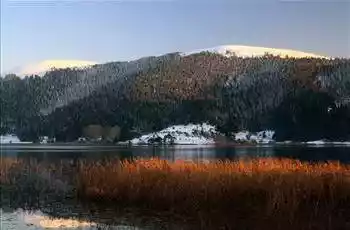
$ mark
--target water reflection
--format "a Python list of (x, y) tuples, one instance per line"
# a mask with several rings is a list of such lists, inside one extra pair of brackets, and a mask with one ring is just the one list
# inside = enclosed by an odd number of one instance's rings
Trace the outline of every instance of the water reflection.
[(84, 230), (89, 230), (112, 229), (127, 229), (140, 230), (142, 229), (135, 226), (122, 225), (109, 225), (101, 223), (95, 223), (95, 222), (76, 219), (70, 218), (62, 218), (50, 216), (45, 214), (39, 210), (35, 211), (26, 211), (22, 209), (19, 209), (13, 212), (6, 212), (1, 209), (1, 229), (12, 230), (34, 230), (49, 229), (56, 230), (62, 229), (71, 230), (75, 229)]
[(148, 147), (140, 147), (117, 149), (100, 150), (94, 149), (90, 150), (58, 151), (51, 151), (17, 150), (2, 150), (2, 157), (10, 157), (30, 161), (32, 158), (39, 162), (43, 161), (47, 162), (58, 163), (65, 161), (77, 162), (79, 160), (94, 161), (99, 160), (122, 159), (129, 159), (141, 157), (143, 158), (158, 157), (172, 161), (180, 159), (185, 160), (191, 160), (195, 161), (202, 160), (225, 159), (233, 159), (251, 157), (283, 157), (299, 159), (305, 161), (340, 161), (344, 163), (350, 163), (350, 147), (327, 147), (297, 146), (263, 146), (219, 147), (178, 146), (164, 147)]
[(27, 225), (53, 229), (71, 228), (90, 229), (96, 226), (96, 223), (82, 221), (71, 219), (56, 218), (45, 215), (40, 211), (30, 212), (19, 209), (15, 212), (20, 220), (27, 224)]
[(296, 146), (296, 147), (287, 148), (281, 147), (275, 149), (274, 156), (279, 157), (284, 157), (302, 160), (303, 161), (309, 161), (313, 162), (322, 161), (338, 161), (342, 163), (349, 164), (350, 162), (350, 147), (311, 147)]
[(214, 159), (215, 157), (215, 151), (212, 150), (214, 149), (208, 148), (188, 148), (190, 147), (184, 148), (174, 147), (172, 148), (163, 148), (159, 150), (158, 154), (160, 158), (165, 159), (172, 161), (180, 160), (192, 160), (197, 161), (195, 160), (210, 159)]
[(164, 215), (157, 214), (149, 210), (124, 209), (122, 210), (99, 207), (82, 207), (81, 205), (73, 206), (65, 204), (58, 210), (53, 211), (47, 210), (47, 206), (40, 209), (33, 209), (29, 210), (20, 208), (14, 210), (7, 207), (0, 208), (0, 229), (9, 230), (40, 230), (49, 229), (56, 230), (60, 229), (69, 230), (91, 230), (114, 229), (119, 230), (123, 229), (128, 230), (169, 229), (181, 229), (185, 230), (194, 228), (186, 226), (186, 223), (183, 223), (181, 219), (171, 217)]

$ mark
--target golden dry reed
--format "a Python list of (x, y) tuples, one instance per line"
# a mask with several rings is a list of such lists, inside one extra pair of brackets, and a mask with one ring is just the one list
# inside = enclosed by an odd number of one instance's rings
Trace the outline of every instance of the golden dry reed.
[(78, 175), (78, 194), (88, 200), (103, 201), (115, 206), (130, 205), (150, 208), (154, 210), (165, 210), (179, 213), (189, 216), (194, 213), (210, 213), (210, 219), (215, 220), (214, 216), (223, 217), (239, 226), (253, 226), (274, 223), (273, 229), (296, 227), (300, 229), (328, 229), (327, 226), (333, 228), (340, 229), (350, 223), (350, 168), (337, 162), (317, 163), (307, 163), (296, 160), (263, 158), (233, 161), (215, 161), (207, 163), (199, 163), (180, 161), (171, 162), (155, 158), (153, 159), (139, 159), (131, 161), (119, 161), (103, 163), (81, 163)]
[(1, 157), (0, 160), (0, 182), (1, 184), (8, 183), (10, 178), (9, 179), (9, 174), (10, 170), (14, 168), (14, 167), (18, 165), (18, 160), (13, 158), (5, 158)]

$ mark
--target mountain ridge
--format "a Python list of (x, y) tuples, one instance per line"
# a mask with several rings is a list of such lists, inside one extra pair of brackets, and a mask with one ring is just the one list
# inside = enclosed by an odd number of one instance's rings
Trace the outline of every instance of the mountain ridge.
[(202, 52), (183, 56), (177, 52), (159, 57), (142, 58), (132, 62), (115, 62), (96, 65), (90, 68), (80, 69), (58, 69), (48, 72), (42, 77), (27, 77), (22, 79), (14, 77), (0, 80), (0, 101), (2, 110), (1, 119), (3, 131), (14, 130), (22, 140), (34, 140), (41, 135), (53, 136), (62, 141), (77, 140), (85, 126), (96, 124), (113, 127), (120, 126), (124, 137), (130, 139), (129, 130), (141, 130), (145, 132), (157, 131), (173, 125), (206, 122), (217, 127), (220, 132), (229, 133), (241, 130), (257, 131), (269, 129), (276, 130), (277, 139), (288, 139), (315, 140), (325, 138), (337, 140), (350, 140), (350, 108), (346, 105), (336, 106), (337, 100), (350, 95), (350, 60), (342, 59), (304, 58), (298, 59), (264, 55), (260, 57), (241, 58), (234, 55), (228, 56), (213, 52)]
[(45, 60), (35, 63), (28, 64), (22, 67), (16, 68), (18, 69), (14, 71), (17, 75), (21, 76), (32, 75), (43, 75), (48, 71), (49, 71), (54, 68), (56, 69), (73, 68), (83, 68), (91, 66), (98, 64), (97, 62), (81, 60), (65, 59), (48, 59), (50, 60)]
[(287, 57), (285, 56), (296, 58), (322, 58), (329, 59), (329, 57), (312, 53), (297, 50), (280, 48), (272, 48), (255, 46), (239, 45), (223, 45), (191, 51), (182, 53), (184, 56), (196, 53), (204, 52), (206, 51), (220, 54), (226, 56), (250, 57), (264, 56), (266, 54), (270, 54), (274, 56)]
[[(287, 56), (295, 58), (321, 58), (330, 59), (330, 57), (326, 56), (303, 51), (290, 49), (280, 48), (274, 48), (254, 46), (242, 45), (228, 44), (230, 45), (224, 45), (206, 48), (198, 49), (186, 52), (172, 52), (156, 56), (161, 56), (166, 55), (172, 53), (178, 53), (183, 56), (185, 56), (202, 52), (209, 52), (213, 53), (220, 54), (227, 57), (234, 56), (246, 58), (255, 57), (260, 57), (269, 54), (275, 56), (279, 56), (283, 58)], [(67, 59), (47, 59), (49, 60), (44, 60), (37, 63), (33, 63), (17, 68), (13, 72), (19, 76), (32, 75), (39, 75), (41, 76), (45, 74), (45, 72), (49, 71), (53, 68), (59, 69), (66, 68), (82, 68), (92, 66), (98, 64), (106, 64), (110, 62), (100, 63), (92, 61), (81, 60)], [(120, 62), (124, 62), (122, 59)], [(147, 57), (152, 57), (150, 56), (144, 56)], [(124, 61), (127, 62), (132, 62), (130, 61)]]

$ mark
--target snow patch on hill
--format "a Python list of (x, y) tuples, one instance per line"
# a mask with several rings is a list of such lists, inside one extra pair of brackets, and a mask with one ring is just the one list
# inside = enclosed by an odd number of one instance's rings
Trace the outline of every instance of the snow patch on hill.
[(148, 144), (160, 143), (167, 144), (191, 145), (193, 144), (198, 145), (213, 144), (215, 143), (214, 138), (218, 133), (215, 127), (206, 123), (201, 124), (197, 124), (179, 125), (172, 126), (157, 132), (155, 132), (130, 140), (131, 144), (137, 145)]
[(223, 55), (227, 57), (235, 56), (247, 58), (252, 57), (264, 56), (266, 54), (270, 54), (274, 56), (279, 56), (283, 58), (287, 57), (302, 58), (308, 57), (317, 58), (324, 58), (328, 59), (329, 57), (324, 56), (306, 52), (288, 49), (283, 49), (271, 48), (251, 46), (233, 45), (225, 45), (209, 48), (201, 49), (189, 52), (182, 53), (183, 56), (185, 56), (206, 51)]
[[(145, 145), (158, 143), (163, 144), (190, 145), (200, 145), (215, 144), (215, 140), (217, 136), (222, 136), (216, 129), (215, 127), (206, 123), (201, 124), (197, 124), (179, 125), (172, 126), (157, 132), (155, 132), (130, 140), (130, 143), (134, 145)], [(249, 143), (266, 144), (275, 143), (274, 138), (275, 132), (271, 130), (267, 130), (254, 133), (247, 131), (243, 131), (232, 134), (234, 142), (243, 143)]]
[(257, 144), (268, 144), (276, 142), (274, 140), (275, 131), (269, 130), (264, 130), (266, 131), (255, 132), (257, 133), (252, 133), (248, 131), (244, 131), (238, 132), (234, 134), (234, 140), (238, 142), (259, 143)]
[(315, 146), (320, 146), (333, 145), (346, 146), (350, 146), (350, 141), (342, 141), (344, 142), (338, 141), (338, 142), (336, 141), (332, 142), (334, 141), (320, 140), (315, 140), (317, 141), (312, 141), (302, 142), (305, 144)]
[(34, 142), (26, 142), (22, 141), (14, 134), (4, 134), (6, 135), (1, 135), (0, 138), (0, 144), (31, 144)]
[(8, 134), (3, 136), (2, 134), (0, 137), (0, 144), (11, 144), (11, 143), (15, 144), (22, 143), (19, 138), (15, 135)]
[(83, 68), (91, 66), (97, 64), (96, 62), (87, 61), (79, 60), (47, 60), (40, 62), (27, 65), (21, 68), (17, 71), (15, 73), (21, 77), (25, 76), (36, 75), (42, 76), (43, 75), (54, 68), (58, 69), (65, 68)]

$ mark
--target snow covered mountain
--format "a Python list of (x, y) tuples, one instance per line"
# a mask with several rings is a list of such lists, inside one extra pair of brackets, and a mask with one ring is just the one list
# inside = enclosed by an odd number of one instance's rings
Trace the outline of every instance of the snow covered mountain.
[[(185, 56), (206, 51), (215, 53), (223, 55), (228, 57), (233, 56), (244, 57), (248, 57), (263, 56), (266, 54), (270, 54), (275, 56), (286, 57), (302, 58), (306, 57), (319, 58), (324, 58), (329, 59), (330, 57), (295, 50), (287, 49), (270, 48), (253, 46), (233, 45), (224, 45), (222, 46), (216, 46), (216, 47), (200, 49), (188, 52), (181, 53), (182, 56)], [(23, 67), (17, 68), (13, 72), (20, 76), (31, 75), (36, 74), (41, 75), (53, 68), (80, 68), (87, 67), (98, 63), (92, 61), (76, 60), (46, 60), (41, 62), (37, 63), (30, 64)]]
[(23, 67), (16, 71), (16, 74), (20, 76), (32, 75), (37, 74), (37, 75), (41, 75), (50, 70), (53, 68), (58, 68), (56, 69), (63, 68), (81, 68), (91, 66), (98, 63), (95, 63), (97, 62), (78, 60), (46, 60), (41, 62), (27, 65)]
[(206, 51), (220, 54), (228, 57), (232, 56), (245, 57), (250, 57), (263, 56), (266, 54), (270, 54), (274, 56), (286, 57), (286, 56), (290, 57), (299, 58), (309, 57), (316, 58), (324, 58), (328, 59), (329, 57), (324, 56), (300, 51), (288, 49), (281, 49), (261, 47), (250, 46), (232, 45), (225, 45), (209, 48), (196, 50), (189, 52), (182, 53), (183, 56), (185, 56)]

